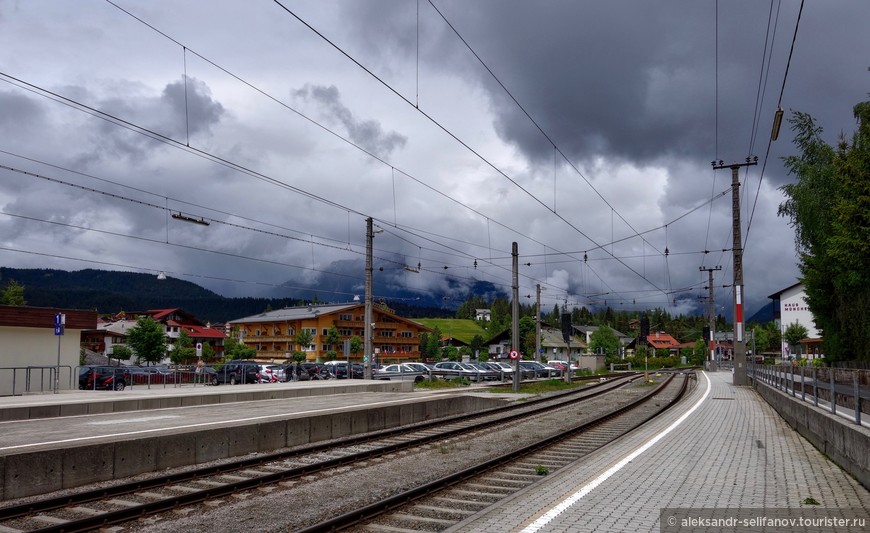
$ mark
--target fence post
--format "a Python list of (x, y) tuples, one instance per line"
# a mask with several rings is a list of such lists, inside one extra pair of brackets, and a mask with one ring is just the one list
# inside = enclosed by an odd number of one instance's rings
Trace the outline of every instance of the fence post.
[(831, 410), (832, 414), (836, 414), (836, 399), (835, 384), (834, 367), (830, 367), (830, 388)]
[(855, 423), (860, 426), (861, 424), (861, 402), (859, 386), (859, 381), (858, 377), (860, 371), (856, 369), (853, 372), (853, 389), (855, 408)]
[(804, 375), (804, 367), (801, 367), (801, 401), (803, 402), (807, 401), (807, 381)]
[(812, 370), (813, 387), (814, 387), (813, 393), (814, 399), (814, 405), (818, 408), (819, 394), (819, 389), (817, 375), (817, 368), (814, 366)]
[(792, 396), (796, 398), (796, 392), (795, 371), (795, 367), (793, 364), (790, 369), (791, 373), (791, 382)]

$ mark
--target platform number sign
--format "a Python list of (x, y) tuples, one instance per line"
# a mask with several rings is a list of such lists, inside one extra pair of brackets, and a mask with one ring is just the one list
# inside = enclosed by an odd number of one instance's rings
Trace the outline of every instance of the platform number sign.
[(54, 331), (54, 335), (59, 336), (64, 334), (65, 318), (65, 314), (60, 313), (55, 314)]

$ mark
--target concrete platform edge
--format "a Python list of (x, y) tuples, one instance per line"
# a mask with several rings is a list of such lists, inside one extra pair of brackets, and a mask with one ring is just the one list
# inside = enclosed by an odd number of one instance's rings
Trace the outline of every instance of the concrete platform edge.
[(811, 404), (791, 397), (783, 392), (763, 383), (756, 381), (753, 388), (787, 423), (822, 453), (847, 472), (866, 488), (870, 488), (870, 430), (847, 421)]
[(0, 457), (0, 501), (40, 494), (157, 471), (166, 468), (200, 464), (210, 461), (260, 452), (266, 452), (418, 422), (487, 409), (504, 404), (504, 400), (471, 395), (442, 397), (423, 397), (409, 403), (374, 407), (365, 405), (340, 411), (322, 413), (312, 417), (300, 417), (288, 413), (287, 418), (267, 423), (259, 422), (180, 433), (169, 430), (164, 434), (140, 438), (120, 439), (88, 445), (10, 454)]

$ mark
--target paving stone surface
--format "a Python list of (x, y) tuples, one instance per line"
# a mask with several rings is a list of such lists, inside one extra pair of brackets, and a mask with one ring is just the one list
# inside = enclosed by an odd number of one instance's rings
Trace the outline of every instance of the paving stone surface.
[[(510, 531), (570, 532), (601, 531), (622, 532), (661, 531), (660, 512), (662, 508), (793, 509), (795, 514), (823, 509), (850, 509), (867, 519), (864, 527), (810, 529), (833, 532), (870, 530), (870, 492), (800, 436), (751, 388), (733, 386), (731, 372), (699, 373), (697, 386), (688, 399), (654, 422), (527, 488), (498, 505), (466, 519), (449, 531), (502, 533)], [(697, 404), (696, 409), (670, 432), (589, 491), (589, 484), (670, 426)], [(574, 495), (576, 500), (559, 514), (547, 520), (547, 513)], [(806, 498), (817, 500), (818, 506), (804, 504)], [(720, 531), (716, 529), (683, 529), (679, 531)], [(576, 499), (576, 492), (588, 490), (582, 497)]]

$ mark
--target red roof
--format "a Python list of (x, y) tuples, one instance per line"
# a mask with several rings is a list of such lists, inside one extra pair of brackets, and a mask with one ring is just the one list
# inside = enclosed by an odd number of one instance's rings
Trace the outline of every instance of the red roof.
[(152, 316), (153, 319), (158, 321), (167, 315), (179, 310), (181, 308), (173, 308), (169, 309), (162, 309), (148, 310), (147, 313)]
[(659, 332), (647, 336), (648, 343), (655, 349), (663, 349), (676, 348), (680, 347), (680, 343), (669, 334)]
[(203, 326), (189, 325), (183, 325), (182, 327), (186, 329), (191, 338), (224, 338), (227, 336), (221, 331)]

